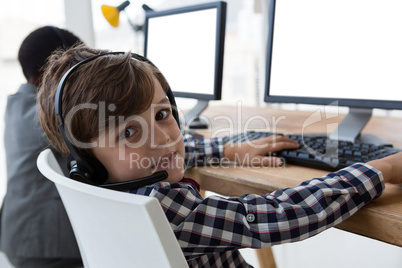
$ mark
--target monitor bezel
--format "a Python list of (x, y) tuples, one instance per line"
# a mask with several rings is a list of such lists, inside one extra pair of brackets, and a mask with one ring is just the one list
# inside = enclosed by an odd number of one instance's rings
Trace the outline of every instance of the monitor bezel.
[(217, 9), (216, 39), (215, 48), (214, 85), (213, 94), (196, 93), (180, 92), (176, 92), (172, 87), (172, 91), (175, 97), (192, 98), (202, 100), (221, 100), (222, 90), (223, 67), (225, 35), (226, 19), (226, 3), (222, 1), (214, 2), (183, 7), (160, 11), (150, 11), (146, 12), (144, 26), (144, 56), (147, 57), (148, 31), (149, 25), (148, 27), (149, 20), (156, 17), (167, 16), (184, 13), (195, 12), (210, 9)]
[(352, 108), (367, 108), (371, 109), (375, 108), (388, 110), (393, 109), (402, 110), (402, 101), (382, 100), (359, 99), (337, 98), (322, 98), (294, 96), (273, 95), (272, 97), (269, 93), (270, 91), (271, 67), (271, 58), (273, 50), (274, 33), (276, 0), (271, 0), (270, 3), (268, 13), (268, 33), (266, 55), (265, 85), (264, 94), (264, 102), (269, 103), (290, 103), (301, 104), (324, 105), (328, 105), (336, 103), (337, 106), (344, 106)]

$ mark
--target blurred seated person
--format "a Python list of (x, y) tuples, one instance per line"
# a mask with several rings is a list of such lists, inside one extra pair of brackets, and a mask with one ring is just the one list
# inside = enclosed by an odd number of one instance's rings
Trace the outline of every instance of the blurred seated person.
[[(39, 153), (50, 145), (38, 121), (36, 97), (43, 73), (43, 67), (48, 57), (57, 49), (67, 49), (78, 43), (82, 43), (79, 38), (69, 31), (51, 26), (46, 26), (32, 31), (23, 41), (18, 52), (18, 59), (27, 82), (21, 85), (15, 94), (8, 96), (5, 118), (5, 127), (4, 140), (6, 156), (7, 178), (7, 190), (3, 203), (1, 219), (0, 249), (5, 252), (11, 263), (16, 267), (82, 267), (82, 262), (76, 240), (63, 204), (54, 184), (41, 175), (36, 165), (36, 160)], [(66, 168), (65, 160), (57, 153), (61, 168)]]

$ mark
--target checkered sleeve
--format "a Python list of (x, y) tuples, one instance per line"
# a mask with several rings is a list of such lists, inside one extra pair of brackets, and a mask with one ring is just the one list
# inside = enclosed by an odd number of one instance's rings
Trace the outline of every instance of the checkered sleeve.
[(350, 217), (368, 202), (380, 196), (384, 188), (384, 181), (380, 172), (369, 165), (361, 164), (356, 164), (352, 166), (327, 175), (323, 177), (304, 182), (295, 187), (279, 190), (265, 196), (245, 195), (238, 200), (244, 205), (248, 215), (254, 220), (250, 224), (250, 245), (256, 247), (279, 244), (303, 240), (340, 223)]
[(203, 255), (232, 250), (245, 247), (258, 248), (303, 240), (329, 228), (348, 218), (366, 203), (380, 195), (384, 188), (384, 183), (381, 175), (378, 171), (366, 164), (356, 164), (345, 169), (321, 177), (304, 182), (292, 188), (283, 189), (264, 195), (247, 194), (240, 197), (229, 197), (213, 196), (203, 199), (193, 185), (186, 183), (158, 183), (159, 186), (144, 194), (155, 196), (160, 202), (180, 244), (184, 253), (188, 259), (197, 258)]
[(222, 138), (219, 137), (207, 139), (196, 139), (191, 135), (188, 134), (183, 136), (185, 148), (185, 164), (186, 168), (205, 165), (206, 163), (219, 161), (219, 159), (223, 158), (223, 145)]

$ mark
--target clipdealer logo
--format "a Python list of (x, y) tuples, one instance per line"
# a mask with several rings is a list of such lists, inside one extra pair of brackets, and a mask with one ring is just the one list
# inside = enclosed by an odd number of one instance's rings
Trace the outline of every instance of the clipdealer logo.
[[(338, 138), (338, 129), (339, 123), (330, 123), (326, 124), (326, 131), (325, 136), (328, 137), (331, 135), (331, 142), (327, 141), (326, 146), (323, 153), (313, 148), (306, 143), (305, 138), (309, 136), (308, 134), (305, 134), (305, 130), (316, 123), (329, 120), (335, 118), (339, 117), (339, 109), (338, 100), (328, 105), (321, 107), (311, 114), (304, 122), (302, 128), (302, 137), (303, 145), (309, 153), (319, 160), (335, 168), (339, 163), (339, 159), (337, 156), (337, 151), (339, 147)], [(335, 129), (335, 132), (330, 130)]]

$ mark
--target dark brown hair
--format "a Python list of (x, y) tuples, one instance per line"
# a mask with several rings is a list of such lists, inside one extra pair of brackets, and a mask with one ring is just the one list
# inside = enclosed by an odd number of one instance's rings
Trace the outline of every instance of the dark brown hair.
[[(157, 68), (146, 62), (134, 59), (130, 52), (125, 54), (109, 55), (102, 56), (81, 66), (73, 72), (66, 82), (62, 98), (63, 108), (63, 117), (65, 121), (65, 125), (73, 138), (81, 143), (89, 143), (108, 127), (111, 119), (116, 121), (119, 116), (126, 117), (144, 112), (151, 104), (154, 94), (154, 77), (158, 80), (165, 92), (168, 90), (168, 84)], [(57, 151), (66, 156), (69, 151), (58, 129), (58, 119), (55, 114), (55, 96), (59, 82), (66, 71), (82, 60), (107, 52), (100, 50), (91, 49), (83, 44), (65, 51), (56, 51), (50, 58), (44, 74), (38, 97), (39, 107), (39, 117), (41, 125), (49, 140)], [(76, 109), (84, 104), (95, 104), (98, 109)], [(90, 150), (76, 146), (81, 153), (92, 155)], [(66, 117), (70, 111), (75, 111), (68, 123)], [(100, 105), (105, 108), (101, 117), (99, 109)]]
[(45, 64), (46, 60), (50, 56), (52, 52), (59, 48), (66, 49), (76, 44), (81, 43), (80, 39), (72, 33), (67, 30), (58, 28), (53, 26), (46, 26), (37, 29), (30, 33), (23, 41), (19, 49), (18, 58), (25, 77), (28, 81), (39, 78), (42, 74), (42, 68)]

